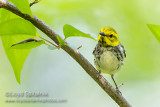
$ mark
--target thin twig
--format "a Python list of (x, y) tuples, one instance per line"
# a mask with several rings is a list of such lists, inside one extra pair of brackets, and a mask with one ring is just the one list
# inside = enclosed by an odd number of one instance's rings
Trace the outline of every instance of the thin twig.
[(79, 49), (82, 48), (82, 45), (78, 47), (75, 51), (78, 55), (79, 53)]
[(82, 49), (82, 45), (81, 45), (77, 48), (78, 51), (81, 47)]
[[(80, 64), (83, 69), (91, 76), (108, 95), (120, 106), (123, 107), (131, 107), (131, 106), (124, 97), (120, 94), (116, 92), (116, 88), (115, 90), (108, 81), (101, 75), (97, 74), (97, 70), (93, 67), (91, 63), (79, 53), (76, 53), (71, 47), (64, 45), (63, 44), (61, 48), (65, 51)], [(1, 1), (3, 0), (0, 0), (0, 4), (2, 7), (23, 18), (29, 21), (36, 27), (44, 33), (49, 37), (58, 45), (59, 45), (59, 43), (57, 39), (57, 35), (59, 35), (54, 31), (47, 25), (39, 19), (36, 16), (32, 17), (31, 16), (27, 14), (23, 14), (16, 6), (11, 3), (7, 1), (6, 5), (1, 4), (2, 3)]]
[(120, 88), (121, 87), (125, 84), (121, 83), (118, 87), (119, 90)]
[(30, 3), (30, 7), (35, 4), (39, 2), (39, 0), (36, 0)]
[(40, 38), (45, 41), (58, 48), (60, 47), (56, 45), (44, 38), (40, 36), (37, 36)]

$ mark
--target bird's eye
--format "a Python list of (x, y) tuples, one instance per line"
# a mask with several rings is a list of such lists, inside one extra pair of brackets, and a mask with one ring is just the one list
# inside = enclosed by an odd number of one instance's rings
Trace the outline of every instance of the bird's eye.
[(113, 36), (113, 34), (109, 35), (110, 38), (114, 37)]

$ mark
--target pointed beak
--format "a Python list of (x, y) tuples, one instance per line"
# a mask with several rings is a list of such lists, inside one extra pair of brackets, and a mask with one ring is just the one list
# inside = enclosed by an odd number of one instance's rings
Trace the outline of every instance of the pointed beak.
[(98, 33), (102, 36), (106, 36), (104, 32), (102, 32)]

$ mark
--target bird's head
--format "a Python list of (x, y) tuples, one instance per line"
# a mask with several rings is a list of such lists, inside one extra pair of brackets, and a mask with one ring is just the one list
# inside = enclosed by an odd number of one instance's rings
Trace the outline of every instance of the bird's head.
[(109, 27), (105, 27), (101, 28), (100, 32), (97, 39), (98, 39), (98, 43), (103, 46), (116, 46), (120, 43), (119, 40), (118, 36), (116, 32), (113, 28)]

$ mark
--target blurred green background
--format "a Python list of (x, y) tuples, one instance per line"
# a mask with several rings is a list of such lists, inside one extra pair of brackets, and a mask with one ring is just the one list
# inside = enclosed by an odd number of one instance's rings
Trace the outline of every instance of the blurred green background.
[[(119, 1), (117, 0), (48, 0), (42, 0), (31, 8), (33, 13), (62, 36), (63, 36), (63, 25), (70, 24), (84, 32), (88, 33), (92, 33), (97, 35), (101, 27), (108, 26), (115, 28), (118, 33), (121, 42), (125, 47), (127, 55), (124, 66), (118, 74), (114, 75), (118, 84), (123, 83), (125, 84), (120, 89), (125, 98), (135, 107), (158, 107), (160, 104), (160, 77), (159, 79), (160, 71), (160, 59), (159, 55), (160, 51), (160, 45), (158, 42), (149, 30), (146, 24), (155, 24), (160, 25), (160, 16), (159, 18), (160, 10), (160, 0), (145, 1), (147, 0), (132, 0), (128, 1), (124, 0)], [(46, 46), (41, 46), (32, 50), (25, 63), (21, 75), (21, 85), (18, 84), (15, 78), (14, 73), (4, 52), (1, 42), (0, 45), (0, 86), (0, 107), (29, 107), (34, 105), (36, 107), (79, 107), (83, 106), (92, 107), (118, 107), (118, 105), (111, 99), (73, 59), (61, 49), (52, 51), (48, 50)], [(5, 95), (6, 92), (26, 92), (43, 92), (48, 93), (50, 98), (59, 99), (59, 100), (64, 99), (68, 101), (64, 103), (50, 103), (44, 104), (40, 103), (22, 104), (8, 104), (4, 101), (8, 99)], [(72, 46), (77, 47), (81, 45), (83, 46), (80, 51), (93, 65), (93, 57), (92, 52), (96, 44), (96, 42), (90, 39), (77, 37), (66, 39)], [(109, 75), (104, 75), (109, 82), (114, 85)], [(42, 32), (38, 31), (41, 36), (50, 40)]]

